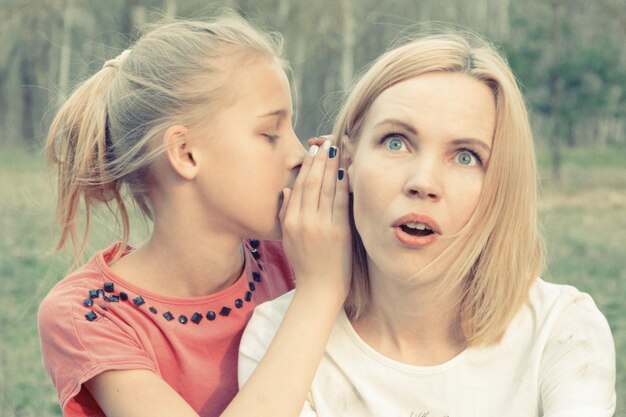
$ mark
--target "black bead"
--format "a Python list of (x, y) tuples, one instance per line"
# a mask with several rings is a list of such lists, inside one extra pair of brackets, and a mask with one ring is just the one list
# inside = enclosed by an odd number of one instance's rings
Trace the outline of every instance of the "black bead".
[(256, 287), (255, 283), (253, 282), (249, 282), (249, 287), (250, 291), (255, 291)]
[(229, 315), (232, 309), (225, 306), (220, 310), (220, 315), (226, 317)]
[(263, 271), (263, 267), (261, 263), (257, 262), (257, 267), (262, 271)]
[(85, 313), (85, 318), (89, 321), (93, 321), (97, 318), (97, 314), (92, 310), (93, 311), (89, 311), (86, 315)]
[(99, 305), (99, 308), (105, 311), (108, 311), (107, 307), (102, 305)]
[(253, 280), (257, 282), (261, 282), (261, 276), (259, 272), (254, 272), (252, 273), (253, 277)]
[(252, 292), (248, 291), (247, 291), (245, 295), (245, 301), (250, 302), (252, 298)]
[(251, 239), (250, 242), (250, 246), (255, 249), (259, 247), (260, 243), (260, 241), (256, 239)]
[(174, 316), (168, 311), (164, 313), (163, 312), (163, 317), (168, 321), (170, 321), (174, 319)]
[(133, 299), (133, 303), (138, 307), (144, 304), (146, 304), (145, 303), (144, 299), (140, 296), (137, 296), (137, 297)]
[(103, 296), (105, 295), (105, 291), (102, 289), (97, 289), (98, 294), (102, 295)]
[(208, 311), (206, 315), (206, 318), (211, 321), (215, 320), (216, 317), (216, 313), (213, 311)]
[(99, 296), (99, 291), (95, 289), (91, 289), (93, 290), (89, 290), (89, 298), (93, 299), (94, 298), (98, 298)]
[(256, 260), (260, 259), (261, 255), (259, 252), (254, 249), (251, 252), (254, 259)]
[(186, 324), (188, 321), (187, 317), (184, 315), (180, 315), (178, 318), (179, 323), (184, 324)]
[(107, 302), (110, 302), (111, 300), (107, 295), (103, 295), (103, 300)]
[(114, 283), (110, 282), (106, 282), (105, 284), (104, 282), (104, 291), (109, 293), (114, 292)]
[(244, 305), (242, 304), (244, 304), (242, 299), (239, 298), (235, 300), (235, 307), (239, 309), (240, 308)]
[(83, 300), (83, 304), (87, 307), (91, 307), (93, 304), (93, 300), (91, 298), (87, 298)]
[(157, 314), (158, 312), (156, 308), (152, 306), (149, 309), (150, 312), (154, 314)]
[(127, 293), (123, 292), (120, 292), (119, 296), (122, 301), (127, 301), (129, 297), (128, 297)]
[(111, 302), (119, 302), (120, 299), (119, 296), (115, 295), (112, 295), (109, 297)]
[(199, 324), (199, 323), (203, 318), (202, 314), (195, 312), (192, 316), (191, 321), (195, 323), (195, 324)]

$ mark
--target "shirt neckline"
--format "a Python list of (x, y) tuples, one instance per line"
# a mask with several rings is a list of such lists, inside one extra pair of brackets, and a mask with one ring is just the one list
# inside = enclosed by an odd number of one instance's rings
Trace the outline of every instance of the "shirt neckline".
[(375, 361), (386, 367), (391, 368), (404, 373), (423, 374), (433, 374), (446, 372), (460, 363), (464, 361), (470, 348), (468, 347), (446, 362), (437, 365), (427, 366), (421, 366), (404, 363), (387, 357), (382, 354), (373, 348), (360, 337), (350, 322), (344, 310), (342, 308), (339, 318), (339, 323), (345, 332), (355, 345), (369, 357)]
[[(107, 249), (98, 253), (95, 257), (96, 264), (105, 278), (130, 292), (141, 295), (144, 298), (158, 302), (171, 305), (191, 305), (211, 303), (219, 301), (225, 298), (230, 298), (239, 293), (248, 286), (252, 276), (251, 265), (254, 261), (246, 242), (242, 241), (244, 256), (244, 267), (242, 273), (233, 284), (226, 288), (215, 293), (197, 297), (176, 297), (154, 292), (134, 284), (126, 280), (113, 272), (110, 268), (105, 258), (122, 243), (119, 242)], [(124, 251), (124, 256), (135, 249), (129, 245)]]

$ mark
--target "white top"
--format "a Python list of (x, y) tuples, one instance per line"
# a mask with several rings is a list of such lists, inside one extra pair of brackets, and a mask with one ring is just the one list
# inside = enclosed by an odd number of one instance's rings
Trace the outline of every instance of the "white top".
[[(566, 417), (595, 417), (612, 416), (616, 405), (615, 382), (615, 349), (608, 323), (589, 296), (569, 286), (550, 284), (539, 279), (531, 290), (528, 301), (516, 315), (500, 344), (479, 348), (468, 348), (446, 363), (435, 366), (414, 366), (392, 360), (378, 353), (360, 338), (343, 311), (337, 320), (301, 416), (463, 417), (531, 417), (535, 416)], [(258, 306), (242, 338), (239, 361), (239, 386), (247, 380), (267, 349), (293, 296), (291, 292), (277, 299)]]

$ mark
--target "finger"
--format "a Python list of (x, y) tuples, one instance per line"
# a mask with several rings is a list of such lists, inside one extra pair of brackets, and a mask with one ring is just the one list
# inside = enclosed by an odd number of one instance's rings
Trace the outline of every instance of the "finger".
[(326, 134), (328, 135), (320, 135), (319, 138), (322, 142), (326, 140), (330, 140), (331, 141), (331, 145), (334, 145), (336, 141), (334, 141), (333, 136), (330, 134)]
[(323, 145), (319, 148), (305, 179), (304, 178), (303, 187), (301, 214), (308, 216), (316, 216), (318, 212), (321, 188), (326, 164), (330, 147), (330, 141), (325, 141)]
[(314, 138), (309, 138), (307, 141), (307, 145), (310, 147), (314, 145), (321, 146), (323, 143), (323, 139), (318, 138), (316, 137), (312, 137)]
[(349, 179), (346, 171), (342, 168), (339, 168), (335, 186), (335, 193), (333, 203), (332, 220), (333, 224), (343, 225), (341, 226), (349, 227)]
[(285, 187), (282, 191), (282, 203), (279, 212), (279, 219), (282, 225), (283, 222), (284, 224), (284, 220), (289, 206), (289, 204), (291, 193), (291, 189)]
[(340, 158), (337, 153), (337, 149), (335, 146), (331, 146), (329, 150), (329, 154), (322, 180), (319, 202), (319, 214), (323, 216), (327, 215), (329, 220), (332, 218), (332, 214), (336, 189), (337, 178)]
[(312, 145), (306, 155), (294, 183), (290, 193), (290, 202), (289, 206), (291, 207), (290, 212), (299, 213), (301, 208), (304, 189), (304, 183), (307, 178), (315, 157), (319, 149), (318, 145)]

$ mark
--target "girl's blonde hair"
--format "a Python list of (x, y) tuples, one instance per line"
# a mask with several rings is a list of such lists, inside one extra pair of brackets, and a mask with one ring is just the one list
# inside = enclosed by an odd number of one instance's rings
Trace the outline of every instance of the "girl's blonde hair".
[[(396, 84), (429, 72), (450, 72), (466, 74), (486, 84), (492, 90), (496, 105), (496, 123), (492, 151), (480, 200), (471, 218), (460, 234), (438, 259), (451, 259), (452, 263), (441, 284), (444, 290), (461, 292), (458, 309), (464, 335), (469, 345), (491, 344), (500, 340), (518, 309), (526, 300), (530, 287), (542, 269), (543, 261), (543, 243), (538, 227), (536, 210), (537, 180), (533, 138), (523, 97), (510, 68), (494, 47), (476, 35), (455, 33), (430, 35), (412, 40), (382, 55), (360, 78), (352, 88), (341, 110), (333, 132), (339, 140), (358, 141), (365, 117), (374, 100), (386, 89)], [(346, 310), (351, 318), (358, 318), (369, 298), (367, 254), (352, 219), (354, 242), (353, 276), (350, 294), (346, 303)]]
[[(130, 226), (128, 209), (122, 192), (125, 186), (132, 200), (147, 218), (153, 219), (153, 210), (147, 191), (152, 185), (147, 167), (163, 149), (155, 140), (171, 125), (203, 126), (210, 123), (212, 113), (230, 103), (224, 102), (234, 95), (226, 82), (230, 73), (246, 64), (251, 57), (266, 57), (286, 67), (282, 58), (282, 40), (278, 34), (263, 34), (232, 12), (210, 21), (178, 21), (158, 24), (144, 34), (133, 46), (115, 59), (106, 62), (101, 70), (81, 84), (61, 107), (51, 125), (47, 141), (48, 159), (58, 167), (58, 190), (57, 219), (61, 227), (58, 249), (71, 240), (77, 261), (81, 258), (87, 242), (90, 214), (97, 203), (116, 204), (122, 225), (124, 249), (128, 241)], [(83, 237), (77, 236), (76, 218), (83, 201), (86, 223)]]

